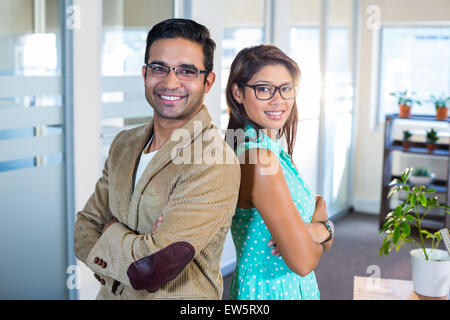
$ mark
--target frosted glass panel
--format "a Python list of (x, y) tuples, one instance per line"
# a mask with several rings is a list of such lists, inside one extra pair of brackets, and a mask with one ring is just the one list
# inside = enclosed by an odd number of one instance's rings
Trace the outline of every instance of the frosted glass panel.
[(9, 97), (19, 96), (42, 95), (53, 95), (61, 93), (61, 83), (60, 77), (52, 76), (0, 76), (0, 98)]
[(67, 257), (66, 243), (67, 239), (66, 226), (64, 140), (64, 107), (62, 103), (61, 58), (60, 60), (61, 36), (59, 21), (59, 5), (62, 1), (2, 0), (0, 4), (0, 253), (1, 257), (0, 270), (0, 299), (67, 299), (66, 279)]
[(32, 157), (40, 155), (58, 153), (63, 152), (63, 135), (50, 135), (48, 136), (40, 136), (20, 139), (16, 139), (0, 140), (0, 149), (2, 152), (0, 155), (0, 162), (29, 157)]
[(56, 125), (62, 123), (63, 116), (63, 112), (62, 107), (31, 108), (21, 108), (9, 107), (1, 108), (0, 106), (0, 130), (10, 129), (17, 128), (23, 128), (41, 125)]
[(66, 260), (65, 241), (65, 215), (64, 198), (60, 195), (64, 189), (64, 167), (62, 163), (49, 166), (5, 172), (0, 172), (0, 193), (1, 197), (0, 232), (0, 251), (3, 258), (0, 264), (0, 299), (64, 299), (66, 294), (65, 279)]

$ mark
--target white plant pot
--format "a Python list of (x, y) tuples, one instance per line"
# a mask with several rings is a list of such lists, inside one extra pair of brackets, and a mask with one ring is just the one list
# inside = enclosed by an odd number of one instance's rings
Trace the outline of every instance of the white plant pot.
[(412, 276), (414, 291), (421, 295), (429, 297), (443, 297), (448, 296), (450, 289), (450, 257), (447, 251), (437, 249), (433, 250), (428, 247), (426, 250), (430, 260), (426, 260), (422, 249), (415, 249), (410, 251), (412, 266)]
[(433, 173), (432, 172), (430, 177), (424, 176), (410, 176), (409, 178), (409, 182), (414, 185), (424, 185), (426, 186), (432, 183), (435, 177), (435, 174)]

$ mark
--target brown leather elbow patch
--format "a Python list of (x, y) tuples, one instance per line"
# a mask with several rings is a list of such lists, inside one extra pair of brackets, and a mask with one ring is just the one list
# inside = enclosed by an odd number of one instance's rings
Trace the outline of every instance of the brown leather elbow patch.
[(195, 255), (195, 251), (193, 246), (187, 242), (176, 242), (157, 252), (149, 256), (143, 258), (131, 264), (126, 272), (128, 276), (131, 284), (134, 289), (139, 290), (145, 289), (151, 293), (158, 291), (161, 286), (177, 277), (192, 259)]

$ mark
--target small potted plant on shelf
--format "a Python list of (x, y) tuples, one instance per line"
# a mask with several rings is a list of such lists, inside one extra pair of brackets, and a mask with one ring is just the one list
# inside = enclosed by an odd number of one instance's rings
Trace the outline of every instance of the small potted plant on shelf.
[(430, 96), (435, 106), (436, 112), (436, 119), (439, 120), (446, 120), (448, 116), (448, 108), (450, 101), (450, 96), (448, 97), (447, 98), (444, 94), (440, 94), (442, 95), (438, 97), (431, 95)]
[[(432, 208), (444, 208), (447, 215), (450, 214), (450, 206), (438, 204), (437, 197), (428, 196), (436, 192), (436, 189), (428, 189), (424, 186), (417, 186), (411, 187), (406, 183), (414, 168), (408, 168), (402, 172), (401, 177), (392, 181), (390, 185), (393, 186), (388, 194), (388, 198), (400, 191), (406, 192), (407, 196), (405, 200), (400, 202), (387, 216), (380, 232), (386, 234), (379, 251), (379, 255), (388, 255), (394, 248), (398, 252), (400, 248), (407, 244), (412, 246), (413, 250), (410, 251), (412, 267), (412, 277), (414, 290), (417, 294), (429, 297), (441, 298), (445, 299), (449, 292), (450, 280), (450, 256), (448, 252), (437, 248), (442, 240), (442, 235), (439, 231), (434, 233), (427, 230), (423, 227), (423, 220)], [(412, 235), (412, 226), (417, 227), (419, 240)], [(431, 239), (431, 249), (425, 243), (425, 239)], [(425, 213), (420, 214), (420, 208), (425, 209)], [(448, 232), (445, 228), (443, 231)]]
[(429, 168), (423, 167), (417, 167), (419, 168), (414, 168), (409, 179), (409, 182), (414, 185), (427, 185), (431, 184), (435, 177), (435, 174), (431, 172)]
[(411, 143), (410, 139), (412, 136), (412, 135), (409, 130), (404, 130), (403, 133), (403, 140), (402, 142), (403, 148), (406, 152), (411, 147)]
[(407, 90), (403, 91), (393, 92), (389, 94), (397, 98), (397, 102), (399, 106), (399, 117), (404, 118), (410, 118), (411, 114), (411, 108), (414, 103), (419, 104), (417, 105), (422, 105), (421, 101), (413, 99), (412, 96), (416, 93), (412, 92), (410, 93), (409, 94)]
[(440, 139), (439, 138), (436, 131), (432, 128), (432, 129), (426, 132), (426, 142), (427, 148), (429, 153), (431, 153), (435, 150), (436, 146), (436, 142)]

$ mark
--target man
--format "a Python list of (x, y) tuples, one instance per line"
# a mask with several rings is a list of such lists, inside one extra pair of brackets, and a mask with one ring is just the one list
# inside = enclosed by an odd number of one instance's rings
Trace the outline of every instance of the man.
[[(120, 132), (111, 145), (102, 176), (97, 183), (95, 190), (82, 211), (78, 212), (75, 230), (75, 251), (78, 258), (94, 271), (96, 277), (103, 285), (96, 299), (221, 299), (223, 287), (220, 263), (223, 246), (236, 206), (240, 180), (240, 168), (234, 153), (220, 137), (203, 102), (204, 94), (209, 91), (215, 80), (215, 75), (212, 71), (215, 44), (205, 27), (191, 20), (181, 19), (168, 19), (154, 26), (148, 34), (144, 66), (142, 70), (146, 97), (154, 112), (154, 116), (147, 125)], [(220, 154), (223, 163), (201, 161), (206, 151)], [(185, 133), (183, 141), (179, 142), (180, 132)], [(191, 161), (175, 161), (181, 156)]]

